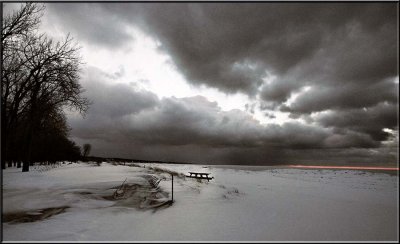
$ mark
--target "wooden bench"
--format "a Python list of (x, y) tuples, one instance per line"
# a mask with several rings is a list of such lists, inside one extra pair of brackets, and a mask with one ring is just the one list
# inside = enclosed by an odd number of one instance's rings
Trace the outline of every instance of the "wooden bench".
[(195, 178), (202, 179), (207, 179), (208, 181), (214, 178), (215, 177), (209, 177), (209, 175), (210, 173), (193, 172), (192, 172), (187, 172), (191, 175), (185, 177)]

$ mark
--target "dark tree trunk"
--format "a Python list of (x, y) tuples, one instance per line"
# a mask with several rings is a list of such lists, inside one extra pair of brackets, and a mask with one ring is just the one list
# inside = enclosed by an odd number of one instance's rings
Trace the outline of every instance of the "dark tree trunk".
[[(6, 129), (5, 131), (6, 126), (5, 122), (6, 122), (5, 116), (6, 112), (5, 113), (6, 103), (3, 96), (2, 95), (1, 107), (1, 111), (0, 117), (1, 117), (0, 121), (1, 125), (0, 137), (1, 141), (1, 148), (0, 150), (2, 169), (6, 169), (6, 165), (5, 160), (6, 157), (5, 152), (6, 151), (5, 148), (6, 146), (5, 141), (6, 135), (5, 137)], [(1, 62), (1, 70), (3, 71), (4, 66), (3, 65), (3, 55), (4, 53), (3, 46), (2, 44), (0, 48)], [(1, 7), (1, 10), (3, 10), (3, 7)], [(3, 41), (2, 39), (2, 43), (3, 45)]]
[(29, 171), (30, 161), (31, 142), (32, 138), (32, 126), (30, 123), (28, 126), (28, 134), (26, 138), (26, 141), (24, 142), (25, 146), (23, 147), (25, 147), (23, 159), (22, 172), (27, 172)]
[(28, 161), (24, 161), (22, 167), (22, 172), (28, 172), (29, 170), (29, 162)]
[(6, 150), (6, 145), (5, 136), (6, 138), (5, 131), (5, 111), (3, 110), (3, 106), (1, 106), (2, 111), (1, 112), (1, 133), (1, 159), (2, 169), (6, 169), (6, 164), (5, 159), (6, 161), (6, 154), (5, 156)]
[(26, 145), (25, 156), (23, 162), (22, 172), (28, 172), (29, 170), (29, 166), (32, 165), (32, 157), (31, 159), (32, 153), (32, 144), (34, 130), (36, 129), (37, 106), (36, 101), (37, 96), (40, 86), (37, 85), (34, 89), (31, 100), (32, 100), (31, 109), (30, 108), (29, 119), (29, 123), (27, 129)]

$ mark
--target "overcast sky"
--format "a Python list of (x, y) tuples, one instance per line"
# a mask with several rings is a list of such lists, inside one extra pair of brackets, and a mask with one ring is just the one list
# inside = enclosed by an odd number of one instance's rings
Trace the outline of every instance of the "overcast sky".
[[(71, 138), (79, 144), (92, 143), (92, 155), (201, 163), (246, 164), (310, 163), (349, 164), (367, 163), (395, 164), (398, 157), (398, 90), (399, 86), (398, 63), (398, 3), (121, 3), (46, 3), (46, 12), (42, 19), (41, 31), (56, 39), (71, 34), (80, 45), (83, 62), (80, 82), (86, 90), (85, 94), (93, 103), (85, 117), (68, 112), (68, 122), (71, 128)], [(5, 3), (5, 11), (13, 5)]]

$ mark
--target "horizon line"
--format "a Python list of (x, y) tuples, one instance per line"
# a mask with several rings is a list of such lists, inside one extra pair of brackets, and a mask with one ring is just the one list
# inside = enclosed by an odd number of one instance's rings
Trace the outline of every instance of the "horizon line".
[(287, 165), (288, 167), (299, 168), (310, 168), (333, 169), (358, 169), (369, 170), (367, 169), (374, 170), (395, 170), (399, 171), (399, 167), (383, 167), (365, 166), (330, 166), (312, 165)]

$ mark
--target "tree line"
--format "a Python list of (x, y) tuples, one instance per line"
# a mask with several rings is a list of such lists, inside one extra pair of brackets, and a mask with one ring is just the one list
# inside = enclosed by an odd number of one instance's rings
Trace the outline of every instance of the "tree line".
[(27, 3), (21, 5), (20, 9), (13, 12), (4, 17), (2, 25), (1, 42), (2, 69), (1, 96), (1, 123), (2, 153), (1, 157), (3, 169), (12, 162), (17, 162), (22, 165), (22, 171), (29, 171), (29, 165), (39, 161), (76, 160), (81, 157), (81, 148), (68, 138), (69, 128), (66, 121), (65, 109), (70, 109), (84, 115), (90, 103), (82, 94), (83, 90), (79, 82), (79, 68), (81, 64), (81, 58), (79, 54), (79, 47), (68, 34), (62, 41), (56, 41), (37, 30), (44, 12), (45, 6), (35, 3)]

